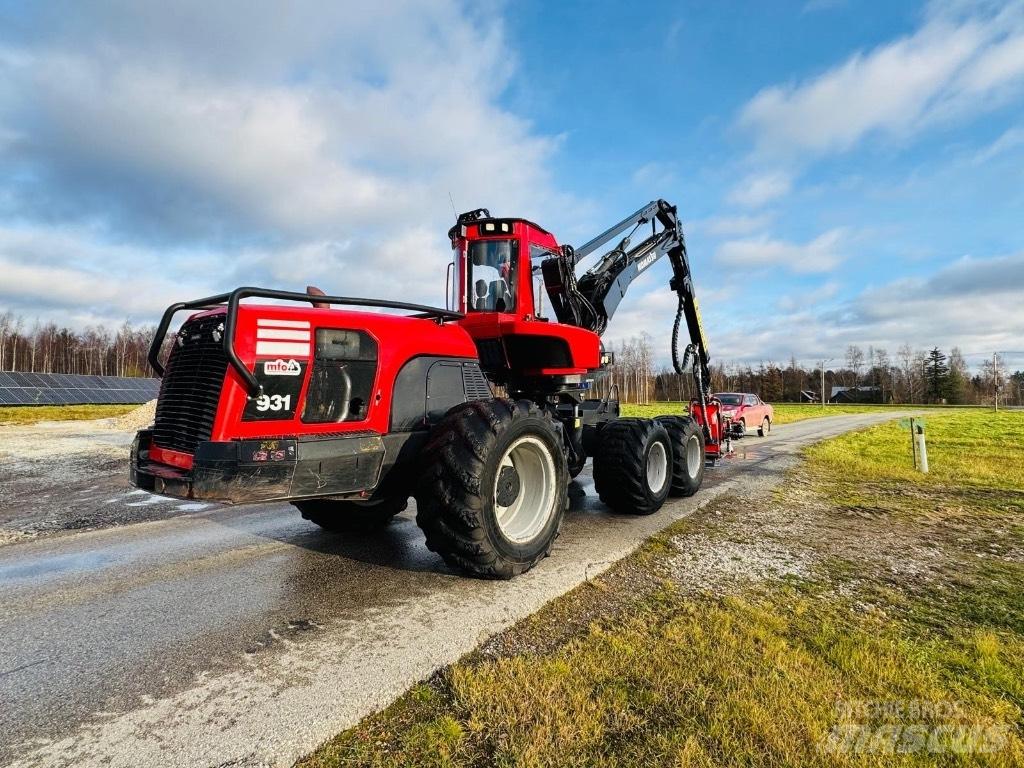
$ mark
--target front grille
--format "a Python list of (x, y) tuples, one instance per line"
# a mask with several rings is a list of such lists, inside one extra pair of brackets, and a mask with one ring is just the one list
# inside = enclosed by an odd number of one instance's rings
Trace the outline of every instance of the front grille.
[(172, 348), (161, 385), (153, 432), (153, 442), (160, 447), (193, 454), (199, 442), (210, 439), (227, 367), (222, 341), (224, 314), (218, 314), (186, 322), (179, 333)]

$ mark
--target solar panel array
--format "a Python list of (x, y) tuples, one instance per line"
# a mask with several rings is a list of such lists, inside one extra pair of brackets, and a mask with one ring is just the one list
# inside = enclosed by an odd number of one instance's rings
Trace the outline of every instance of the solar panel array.
[(134, 404), (143, 403), (156, 398), (159, 392), (160, 380), (155, 378), (143, 378), (66, 374), (49, 374), (0, 371), (0, 405), (60, 405), (83, 404)]

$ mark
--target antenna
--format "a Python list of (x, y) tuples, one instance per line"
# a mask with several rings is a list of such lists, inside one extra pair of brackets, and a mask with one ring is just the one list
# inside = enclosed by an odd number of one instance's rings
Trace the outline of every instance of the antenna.
[(458, 215), (454, 202), (452, 194), (449, 189), (449, 198), (453, 212), (453, 216), (457, 219)]

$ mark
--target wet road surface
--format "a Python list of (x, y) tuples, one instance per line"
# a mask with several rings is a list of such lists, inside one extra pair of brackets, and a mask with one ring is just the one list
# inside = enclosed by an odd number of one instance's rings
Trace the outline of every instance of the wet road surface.
[[(162, 520), (0, 546), (0, 765), (287, 765), (366, 714), (385, 705), (412, 684), (632, 551), (644, 538), (731, 488), (774, 485), (795, 461), (799, 448), (818, 439), (899, 416), (895, 413), (821, 418), (777, 427), (768, 438), (749, 437), (737, 443), (737, 457), (707, 471), (704, 487), (694, 498), (670, 501), (658, 514), (643, 518), (613, 516), (595, 497), (589, 466), (569, 490), (572, 506), (551, 557), (513, 582), (476, 582), (453, 573), (424, 546), (411, 506), (385, 531), (360, 537), (324, 533), (284, 504), (202, 509)], [(122, 490), (116, 497), (80, 502), (158, 505), (172, 502)]]

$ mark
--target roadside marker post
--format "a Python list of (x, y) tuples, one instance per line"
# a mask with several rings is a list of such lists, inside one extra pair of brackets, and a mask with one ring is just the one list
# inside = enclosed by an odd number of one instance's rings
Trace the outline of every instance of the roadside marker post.
[(912, 417), (905, 419), (901, 419), (898, 426), (910, 428), (913, 463), (914, 468), (918, 469), (923, 473), (929, 473), (926, 441), (925, 434), (925, 419), (917, 417)]

